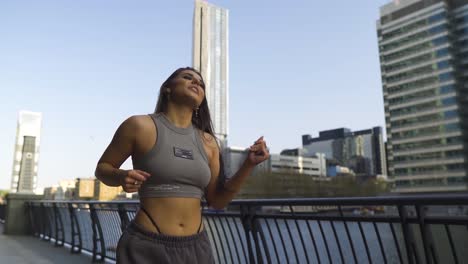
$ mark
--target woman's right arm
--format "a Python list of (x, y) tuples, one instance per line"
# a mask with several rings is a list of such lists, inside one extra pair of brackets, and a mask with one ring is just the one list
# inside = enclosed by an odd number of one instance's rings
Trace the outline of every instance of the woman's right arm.
[[(116, 131), (111, 142), (99, 160), (95, 172), (95, 176), (106, 185), (111, 186), (122, 186), (126, 192), (134, 192), (138, 190), (142, 182), (145, 181), (149, 174), (145, 172), (137, 170), (123, 170), (119, 169), (125, 160), (133, 153), (136, 140), (136, 135), (138, 135), (141, 119), (139, 121), (137, 116), (132, 116), (123, 122)], [(134, 184), (136, 180), (140, 184)]]

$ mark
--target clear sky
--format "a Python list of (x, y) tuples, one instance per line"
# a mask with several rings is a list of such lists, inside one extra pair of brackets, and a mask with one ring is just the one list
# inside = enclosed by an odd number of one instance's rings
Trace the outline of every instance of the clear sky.
[[(131, 115), (151, 113), (154, 109), (160, 85), (177, 67), (191, 65), (192, 27), (194, 2), (190, 0), (174, 0), (168, 1), (68, 0), (2, 0), (0, 7), (0, 189), (8, 189), (10, 184), (18, 111), (23, 110), (42, 112), (43, 118), (38, 181), (40, 187), (52, 186), (62, 179), (93, 176), (97, 161), (121, 122)], [(336, 0), (318, 1), (212, 0), (211, 3), (230, 9), (229, 31), (230, 59), (229, 145), (246, 147), (263, 134), (273, 154), (283, 149), (300, 147), (302, 134), (317, 136), (319, 131), (343, 127), (358, 130), (384, 125), (384, 113), (377, 44), (376, 27), (380, 7), (391, 0), (364, 0), (356, 1)], [(127, 161), (123, 167), (131, 169), (131, 163)]]

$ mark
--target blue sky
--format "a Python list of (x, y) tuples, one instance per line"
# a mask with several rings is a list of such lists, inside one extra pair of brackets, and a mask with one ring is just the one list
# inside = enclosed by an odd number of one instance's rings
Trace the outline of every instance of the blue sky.
[[(8, 189), (10, 183), (17, 119), (19, 110), (43, 112), (43, 119), (38, 182), (40, 187), (52, 186), (62, 179), (93, 176), (96, 163), (120, 123), (131, 115), (151, 113), (154, 109), (160, 85), (172, 71), (181, 66), (191, 66), (192, 23), (194, 2), (190, 0), (156, 1), (83, 0), (79, 1), (53, 0), (29, 1), (7, 0), (0, 3), (0, 189)], [(390, 0), (369, 0), (353, 1), (337, 0), (319, 1), (301, 0), (281, 1), (214, 0), (210, 2), (230, 10), (229, 30), (230, 60), (230, 95), (229, 145), (246, 147), (263, 134), (273, 153), (279, 153), (282, 149), (300, 147), (302, 134), (317, 136), (319, 131), (341, 127), (357, 130), (384, 125), (384, 114), (377, 45), (376, 26), (380, 7)], [(131, 169), (131, 163), (127, 161), (123, 167)]]

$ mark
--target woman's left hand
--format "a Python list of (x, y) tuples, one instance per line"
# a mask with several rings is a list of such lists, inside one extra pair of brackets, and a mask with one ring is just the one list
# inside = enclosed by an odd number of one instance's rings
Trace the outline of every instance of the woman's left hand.
[(254, 145), (250, 146), (249, 151), (249, 153), (246, 161), (250, 164), (254, 166), (255, 166), (264, 161), (268, 159), (270, 156), (269, 152), (267, 148), (266, 143), (263, 139), (263, 136), (256, 141), (255, 141)]

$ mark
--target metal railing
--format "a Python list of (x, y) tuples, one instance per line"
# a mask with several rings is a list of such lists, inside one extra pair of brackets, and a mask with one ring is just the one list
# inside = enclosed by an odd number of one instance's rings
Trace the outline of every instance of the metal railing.
[(4, 223), (5, 221), (6, 208), (6, 204), (2, 203), (0, 203), (0, 223)]
[[(208, 233), (215, 257), (218, 263), (468, 263), (468, 193), (467, 194), (441, 195), (382, 197), (251, 200), (236, 200), (231, 203), (228, 211), (214, 211), (204, 208), (204, 225)], [(106, 259), (115, 259), (116, 247), (118, 240), (126, 226), (134, 217), (138, 208), (138, 201), (97, 202), (73, 201), (34, 201), (28, 203), (29, 215), (35, 235), (47, 241), (52, 239), (58, 247), (66, 243), (71, 246), (71, 251), (75, 254), (84, 250), (92, 253), (94, 261), (102, 261)]]

